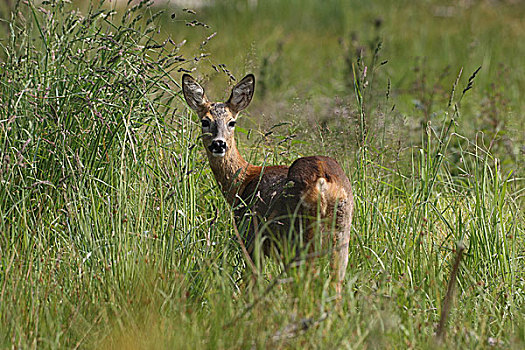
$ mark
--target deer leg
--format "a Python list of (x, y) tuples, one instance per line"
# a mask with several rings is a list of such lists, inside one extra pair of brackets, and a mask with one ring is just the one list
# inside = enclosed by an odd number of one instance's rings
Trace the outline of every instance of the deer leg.
[[(254, 244), (254, 234), (252, 233), (254, 230), (253, 226), (249, 227), (248, 239), (243, 239), (239, 233), (237, 224), (234, 220), (233, 226), (235, 234), (244, 256), (247, 267), (242, 275), (242, 279), (246, 282), (251, 278), (251, 283), (255, 284), (257, 278), (258, 272), (256, 267), (254, 263), (254, 251), (255, 253)], [(245, 241), (248, 245), (246, 247)]]
[(342, 288), (342, 284), (345, 276), (348, 263), (349, 239), (349, 232), (342, 230), (336, 230), (333, 235), (333, 251), (332, 251), (330, 264), (332, 277), (331, 278), (332, 282), (335, 286), (336, 293), (338, 298), (341, 298)]

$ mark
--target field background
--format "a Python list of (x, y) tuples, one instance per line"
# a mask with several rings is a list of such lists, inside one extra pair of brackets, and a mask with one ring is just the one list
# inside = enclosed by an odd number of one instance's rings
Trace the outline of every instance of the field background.
[[(7, 1), (0, 5), (0, 348), (191, 348), (404, 348), (525, 348), (525, 218), (523, 212), (525, 92), (525, 4), (521, 1), (256, 1), (208, 1), (197, 6), (142, 2)], [(343, 301), (338, 305), (328, 284), (328, 257), (320, 257), (312, 270), (301, 265), (289, 270), (283, 260), (260, 261), (261, 276), (252, 290), (241, 279), (246, 266), (232, 227), (232, 212), (217, 189), (199, 140), (199, 122), (182, 101), (179, 84), (182, 73), (190, 70), (216, 101), (226, 99), (232, 86), (248, 72), (256, 75), (255, 99), (238, 122), (237, 141), (244, 157), (257, 164), (289, 164), (300, 155), (324, 154), (337, 158), (351, 179), (357, 203)], [(454, 258), (465, 247), (449, 312), (442, 312)], [(436, 338), (437, 324), (444, 313), (448, 318), (441, 343)]]

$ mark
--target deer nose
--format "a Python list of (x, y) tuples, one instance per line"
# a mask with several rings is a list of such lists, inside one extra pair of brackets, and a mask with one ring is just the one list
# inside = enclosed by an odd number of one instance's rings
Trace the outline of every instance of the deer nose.
[(216, 140), (214, 140), (209, 147), (210, 151), (214, 153), (223, 153), (226, 151), (227, 147), (227, 145), (225, 141), (220, 139)]

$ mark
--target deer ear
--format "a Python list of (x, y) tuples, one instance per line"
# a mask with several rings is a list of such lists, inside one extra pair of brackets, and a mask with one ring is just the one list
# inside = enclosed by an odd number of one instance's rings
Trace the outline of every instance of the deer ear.
[(255, 83), (255, 78), (253, 74), (247, 74), (233, 89), (231, 95), (227, 103), (232, 111), (239, 112), (243, 110), (248, 106), (252, 99), (254, 93)]
[(205, 95), (204, 90), (195, 80), (193, 77), (185, 73), (182, 78), (182, 88), (185, 99), (190, 108), (197, 112), (201, 110), (207, 102), (207, 99)]

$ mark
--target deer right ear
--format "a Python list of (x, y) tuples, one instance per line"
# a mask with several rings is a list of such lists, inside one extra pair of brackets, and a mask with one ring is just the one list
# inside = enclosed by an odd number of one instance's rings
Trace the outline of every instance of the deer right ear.
[(197, 112), (201, 110), (207, 102), (207, 99), (204, 93), (204, 89), (197, 83), (193, 77), (185, 73), (182, 78), (182, 88), (185, 99), (190, 108)]
[(255, 78), (253, 74), (247, 74), (233, 89), (231, 95), (227, 103), (233, 111), (238, 112), (242, 111), (248, 106), (252, 99), (254, 93), (255, 85)]

